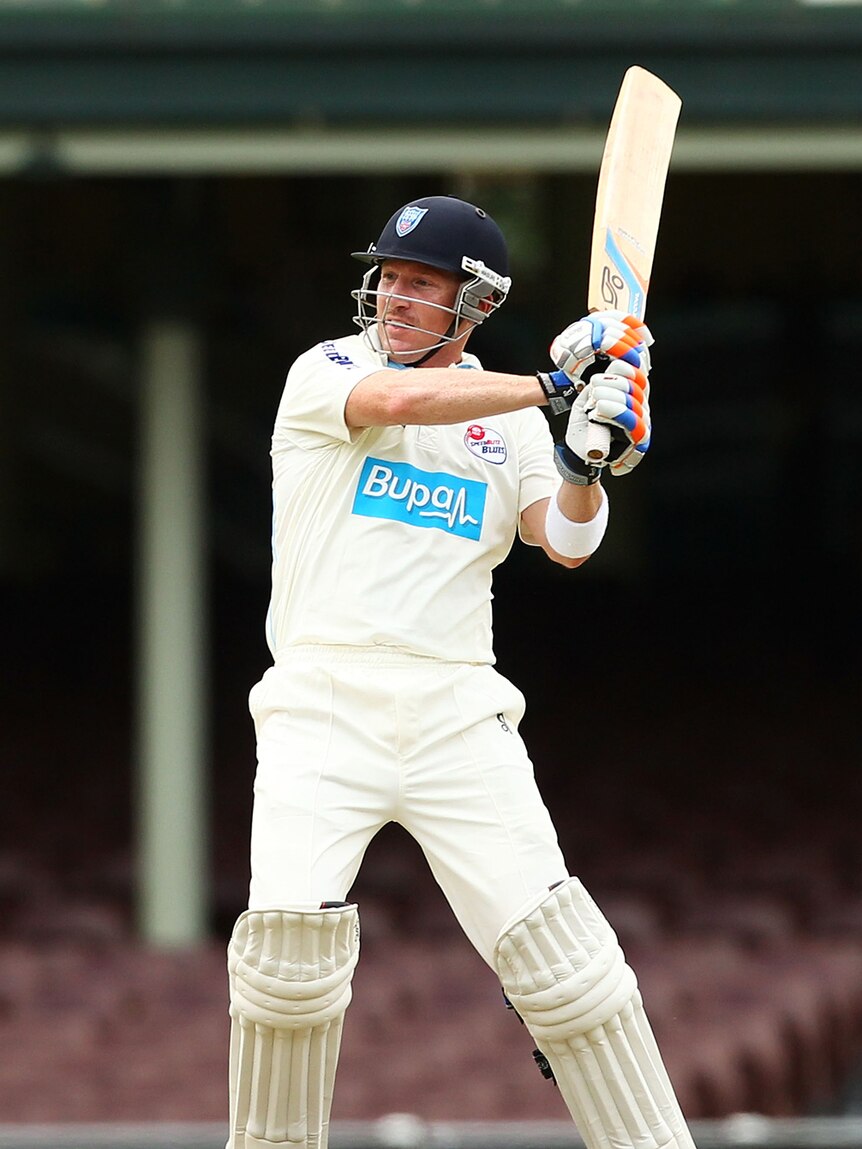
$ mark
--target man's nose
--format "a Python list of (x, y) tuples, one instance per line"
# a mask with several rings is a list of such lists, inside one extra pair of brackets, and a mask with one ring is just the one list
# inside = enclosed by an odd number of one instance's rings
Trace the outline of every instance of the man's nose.
[(398, 280), (387, 283), (382, 289), (382, 294), (390, 298), (387, 301), (390, 307), (401, 306), (407, 305), (404, 297), (406, 293), (404, 285)]

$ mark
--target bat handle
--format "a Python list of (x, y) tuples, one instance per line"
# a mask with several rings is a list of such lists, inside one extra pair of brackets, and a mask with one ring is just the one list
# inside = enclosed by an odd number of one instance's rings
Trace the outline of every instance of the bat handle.
[(586, 453), (588, 460), (595, 462), (604, 460), (609, 452), (611, 439), (609, 428), (605, 423), (588, 422), (586, 444)]

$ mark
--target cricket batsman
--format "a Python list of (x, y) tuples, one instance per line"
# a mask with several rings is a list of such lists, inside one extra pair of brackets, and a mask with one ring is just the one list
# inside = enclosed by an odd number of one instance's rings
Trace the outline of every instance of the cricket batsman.
[[(361, 909), (349, 897), (369, 841), (390, 821), (413, 835), (468, 939), (499, 978), (506, 998), (528, 1029), (588, 1149), (694, 1149), (645, 1014), (637, 982), (609, 923), (576, 876), (570, 874), (518, 728), (526, 706), (522, 693), (496, 670), (492, 641), (492, 574), (519, 537), (573, 572), (599, 547), (609, 516), (604, 477), (625, 477), (642, 461), (650, 442), (648, 329), (620, 312), (599, 312), (577, 321), (552, 340), (550, 370), (528, 375), (488, 372), (466, 348), (473, 330), (504, 303), (510, 288), (507, 247), (500, 229), (484, 210), (455, 197), (416, 198), (395, 212), (374, 244), (354, 255), (368, 268), (355, 292), (357, 333), (323, 341), (300, 355), (288, 372), (272, 436), (273, 490), (272, 593), (266, 626), (273, 663), (249, 694), (257, 744), (248, 908), (237, 921), (228, 948), (230, 996), (230, 1149), (326, 1149), (341, 1033), (359, 953)], [(609, 425), (613, 441), (607, 459), (590, 463), (584, 446), (590, 420)], [(555, 446), (542, 407), (568, 415), (564, 441)]]

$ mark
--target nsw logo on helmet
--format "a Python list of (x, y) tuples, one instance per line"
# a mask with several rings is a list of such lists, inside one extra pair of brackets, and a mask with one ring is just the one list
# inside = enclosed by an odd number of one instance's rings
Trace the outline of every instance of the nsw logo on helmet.
[(406, 236), (416, 228), (429, 209), (411, 205), (403, 209), (396, 222), (395, 228), (396, 234), (400, 237)]

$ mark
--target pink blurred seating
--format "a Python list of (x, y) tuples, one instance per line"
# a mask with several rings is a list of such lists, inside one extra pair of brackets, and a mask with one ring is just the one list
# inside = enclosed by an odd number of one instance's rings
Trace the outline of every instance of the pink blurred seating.
[[(813, 792), (808, 758), (764, 703), (756, 728), (742, 735), (715, 718), (722, 704), (682, 681), (667, 696), (664, 727), (656, 720), (646, 758), (636, 720), (615, 732), (614, 769), (587, 745), (576, 764), (558, 730), (536, 730), (536, 763), (568, 857), (614, 926), (639, 978), (648, 1011), (685, 1110), (692, 1117), (719, 1117), (742, 1109), (777, 1115), (809, 1111), (832, 1093), (862, 1052), (862, 875), (857, 821), (862, 802), (862, 775), (854, 767)], [(131, 926), (134, 862), (129, 844), (128, 789), (116, 766), (129, 758), (120, 728), (110, 731), (101, 760), (90, 754), (83, 691), (60, 724), (70, 738), (80, 724), (88, 770), (80, 796), (69, 779), (44, 817), (39, 778), (26, 757), (52, 762), (73, 751), (49, 729), (0, 725), (17, 802), (9, 805), (0, 872), (0, 1041), (11, 1054), (0, 1060), (0, 1110), (5, 1120), (224, 1120), (227, 1050), (227, 990), (224, 963), (225, 927), (243, 906), (247, 882), (245, 830), (237, 831), (235, 788), (220, 780), (213, 866), (219, 925), (213, 942), (184, 953), (158, 952), (135, 943)], [(563, 1118), (559, 1095), (532, 1066), (532, 1039), (504, 1004), (496, 979), (465, 941), (418, 848), (402, 831), (387, 827), (370, 848), (355, 891), (362, 914), (363, 946), (345, 1031), (336, 1115), (369, 1118), (402, 1108), (436, 1119)], [(840, 762), (841, 728), (818, 722), (817, 750)]]

